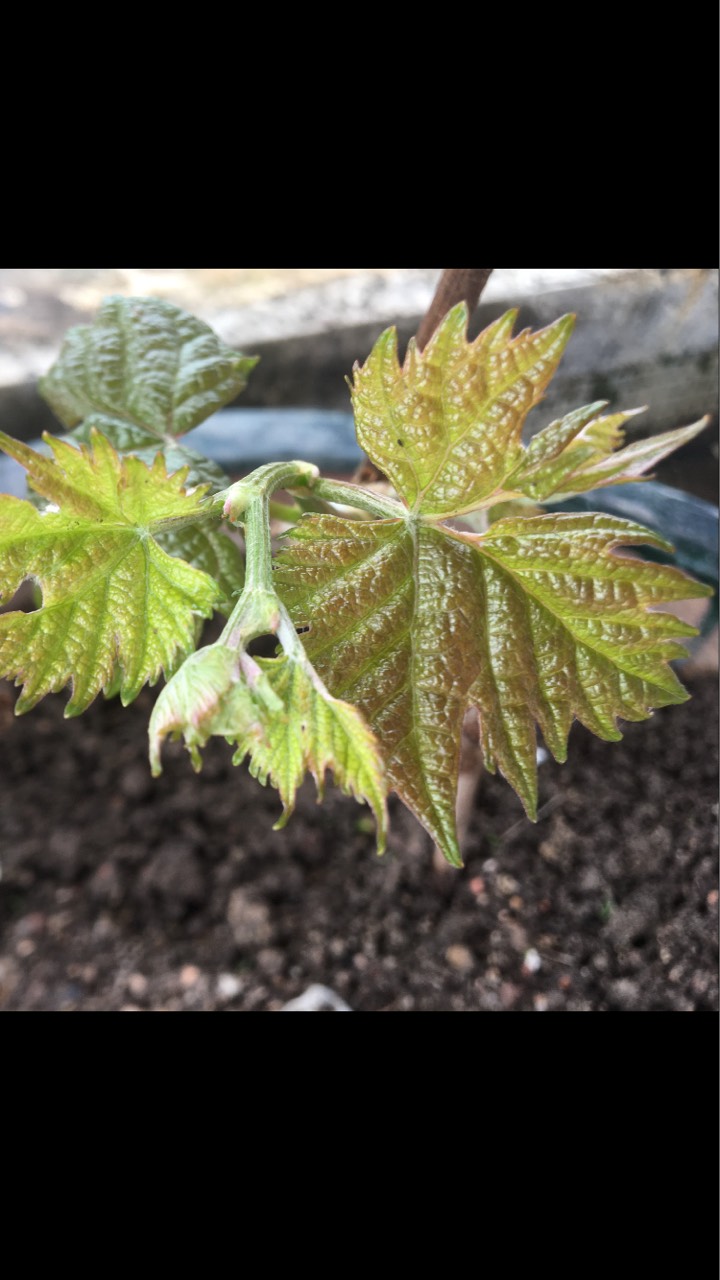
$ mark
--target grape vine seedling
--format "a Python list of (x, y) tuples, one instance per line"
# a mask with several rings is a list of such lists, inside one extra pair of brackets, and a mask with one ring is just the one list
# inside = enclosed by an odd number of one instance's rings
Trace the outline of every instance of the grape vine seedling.
[[(17, 713), (70, 684), (66, 716), (82, 713), (100, 692), (130, 704), (145, 684), (166, 678), (149, 723), (152, 773), (160, 773), (163, 740), (183, 737), (197, 770), (210, 735), (224, 736), (259, 779), (278, 788), (286, 823), (305, 772), (313, 773), (321, 796), (325, 771), (375, 813), (380, 852), (386, 841), (386, 794), (397, 791), (454, 866), (462, 865), (454, 824), (461, 727), (468, 708), (478, 709), (485, 765), (502, 770), (532, 819), (537, 805), (536, 728), (557, 760), (563, 760), (574, 717), (603, 739), (620, 739), (617, 719), (636, 721), (688, 696), (668, 663), (687, 652), (678, 641), (697, 632), (656, 605), (712, 592), (677, 569), (622, 555), (617, 550), (647, 544), (671, 551), (661, 535), (611, 515), (537, 513), (537, 503), (634, 480), (702, 429), (704, 422), (625, 446), (622, 431), (630, 412), (603, 414), (603, 402), (582, 407), (521, 443), (522, 426), (554, 374), (572, 330), (573, 316), (513, 338), (514, 311), (468, 342), (466, 305), (451, 309), (422, 353), (413, 340), (400, 366), (395, 329), (383, 333), (352, 381), (358, 442), (390, 482), (383, 490), (320, 478), (317, 467), (303, 462), (269, 462), (235, 484), (184, 442), (195, 426), (239, 393), (256, 361), (223, 345), (206, 324), (162, 300), (107, 298), (94, 324), (72, 330), (41, 389), (69, 435), (46, 438), (47, 454), (0, 434), (0, 446), (26, 468), (33, 499), (0, 496), (0, 594), (6, 601), (27, 578), (39, 586), (43, 603), (34, 611), (0, 615), (0, 674), (22, 684)], [(198, 648), (203, 621), (219, 610), (227, 619), (219, 640)], [(270, 517), (291, 526), (281, 550), (273, 556)], [(256, 656), (250, 645), (266, 634), (277, 639), (275, 657)], [(228, 525), (243, 529), (246, 560), (226, 531)], [(291, 492), (292, 504), (273, 501), (278, 489)]]

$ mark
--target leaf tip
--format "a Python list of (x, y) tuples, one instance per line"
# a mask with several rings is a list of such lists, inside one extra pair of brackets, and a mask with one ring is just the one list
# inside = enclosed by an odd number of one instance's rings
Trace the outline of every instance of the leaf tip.
[(554, 334), (556, 339), (557, 347), (562, 352), (572, 336), (576, 323), (577, 319), (576, 313), (567, 313), (562, 316), (552, 325), (548, 326), (548, 331)]
[(284, 804), (282, 813), (278, 819), (274, 824), (272, 829), (276, 831), (282, 830), (286, 827), (288, 822), (294, 811), (294, 804), (288, 804)]

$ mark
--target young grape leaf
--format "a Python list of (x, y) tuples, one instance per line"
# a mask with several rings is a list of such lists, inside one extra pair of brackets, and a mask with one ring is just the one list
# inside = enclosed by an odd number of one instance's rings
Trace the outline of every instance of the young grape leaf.
[(275, 828), (283, 827), (293, 811), (297, 789), (308, 770), (313, 774), (321, 799), (326, 768), (332, 769), (336, 781), (346, 793), (368, 801), (377, 819), (379, 853), (384, 850), (386, 831), (386, 790), (383, 768), (374, 737), (355, 708), (331, 696), (304, 656), (284, 654), (276, 658), (255, 660), (246, 653), (218, 643), (193, 653), (163, 690), (154, 709), (150, 724), (151, 765), (156, 776), (160, 771), (160, 748), (165, 737), (184, 737), (196, 770), (201, 766), (200, 749), (212, 735), (221, 735), (238, 747), (233, 762), (239, 765), (249, 753), (251, 773), (265, 785), (269, 779), (278, 790), (285, 809)]
[(508, 489), (539, 502), (648, 478), (644, 474), (677, 448), (693, 439), (707, 426), (709, 419), (705, 418), (692, 425), (637, 441), (623, 448), (623, 423), (643, 410), (639, 409), (598, 418), (597, 411), (605, 407), (605, 402), (599, 402), (576, 411), (540, 432), (532, 439), (518, 468), (506, 476), (504, 483)]
[(247, 357), (223, 344), (207, 324), (170, 303), (153, 298), (107, 297), (94, 323), (69, 330), (58, 359), (40, 384), (41, 394), (77, 440), (88, 444), (92, 429), (98, 429), (120, 453), (130, 453), (151, 465), (159, 450), (164, 451), (168, 473), (187, 465), (191, 483), (228, 483), (220, 469), (176, 441), (239, 394), (258, 358)]
[(700, 433), (708, 420), (637, 443), (615, 452), (623, 443), (622, 424), (641, 409), (599, 417), (604, 401), (580, 409), (536, 435), (526, 449), (520, 437), (529, 410), (539, 402), (558, 365), (575, 322), (569, 314), (536, 334), (526, 330), (512, 338), (517, 311), (510, 311), (468, 344), (466, 340), (467, 308), (463, 302), (451, 310), (421, 355), (411, 338), (403, 366), (398, 365), (396, 329), (383, 332), (363, 367), (356, 366), (352, 395), (358, 439), (372, 461), (386, 474), (407, 506), (416, 513), (440, 520), (520, 496), (541, 500), (638, 479), (665, 456)]
[(151, 469), (133, 457), (121, 459), (106, 439), (96, 432), (90, 448), (75, 449), (67, 443), (47, 437), (53, 457), (44, 456), (0, 433), (0, 447), (27, 468), (30, 485), (55, 507), (40, 512), (28, 501), (0, 496), (0, 597), (9, 598), (25, 578), (33, 578), (42, 589), (42, 607), (31, 613), (10, 612), (0, 616), (0, 674), (25, 684), (16, 711), (27, 711), (45, 695), (72, 683), (72, 693), (65, 715), (79, 715), (102, 688), (110, 688), (119, 671), (120, 694), (125, 705), (132, 700), (146, 681), (152, 683), (194, 647), (196, 618), (209, 616), (228, 599), (212, 577), (162, 550), (158, 537), (171, 536), (176, 527), (205, 513), (200, 503), (204, 490), (186, 496), (182, 471), (169, 478), (159, 457)]
[(697, 632), (671, 615), (646, 611), (660, 602), (712, 594), (676, 569), (610, 554), (615, 546), (648, 543), (667, 549), (665, 541), (634, 523), (605, 516), (546, 515), (529, 519), (498, 521), (485, 536), (458, 534), (434, 524), (400, 521), (349, 521), (330, 516), (307, 516), (289, 537), (289, 545), (277, 558), (276, 581), (295, 623), (311, 627), (304, 640), (308, 656), (333, 694), (360, 708), (381, 743), (390, 784), (424, 824), (451, 862), (461, 865), (454, 827), (460, 737), (465, 710), (475, 705), (480, 714), (486, 763), (492, 771), (497, 763), (533, 818), (537, 806), (536, 722), (558, 761), (565, 758), (568, 731), (574, 716), (602, 738), (619, 739), (616, 718), (643, 720), (655, 709), (688, 697), (666, 662), (687, 652), (674, 640)]
[(186, 486), (210, 483), (214, 489), (225, 488), (231, 480), (218, 464), (175, 439), (168, 438), (164, 440), (145, 429), (135, 428), (97, 414), (91, 414), (66, 437), (71, 443), (90, 444), (93, 430), (98, 430), (108, 438), (120, 454), (131, 454), (151, 467), (159, 451), (163, 454), (168, 475), (182, 468), (187, 468)]
[(567, 316), (533, 335), (528, 329), (513, 339), (511, 335), (517, 312), (512, 310), (478, 336), (472, 344), (466, 341), (467, 309), (464, 302), (451, 310), (421, 355), (411, 338), (403, 367), (398, 366), (396, 329), (390, 328), (381, 335), (363, 367), (356, 366), (352, 396), (358, 440), (376, 466), (384, 471), (407, 506), (417, 513), (443, 519), (483, 505), (519, 463), (523, 453), (521, 430), (528, 412), (540, 400), (557, 367), (572, 330), (575, 317)]
[(276, 561), (276, 582), (296, 624), (311, 628), (304, 638), (306, 652), (333, 694), (359, 706), (382, 745), (390, 784), (417, 815), (453, 864), (461, 865), (454, 825), (461, 726), (468, 707), (479, 710), (486, 765), (502, 769), (532, 818), (537, 804), (536, 724), (558, 760), (564, 759), (569, 728), (575, 717), (604, 739), (618, 739), (617, 717), (635, 721), (688, 696), (667, 664), (687, 651), (675, 641), (696, 631), (669, 614), (647, 611), (662, 602), (712, 594), (676, 569), (615, 555), (615, 548), (646, 543), (670, 550), (660, 537), (632, 522), (601, 515), (551, 515), (499, 520), (483, 535), (459, 532), (442, 523), (446, 518), (516, 496), (520, 488), (503, 489), (508, 476), (540, 476), (584, 430), (573, 468), (596, 465), (619, 441), (624, 414), (598, 420), (596, 404), (560, 424), (528, 451), (519, 441), (525, 414), (540, 396), (558, 362), (572, 325), (568, 317), (538, 333), (511, 338), (512, 312), (468, 345), (465, 339), (466, 312), (463, 305), (451, 311), (421, 356), (412, 342), (403, 368), (398, 366), (394, 331), (382, 335), (363, 369), (356, 369), (353, 397), (361, 445), (393, 483), (404, 506), (398, 519), (352, 521), (333, 516), (305, 516)]
[(215, 581), (224, 597), (215, 606), (218, 611), (227, 616), (235, 599), (242, 589), (244, 580), (244, 562), (239, 546), (212, 519), (183, 527), (170, 529), (165, 532), (155, 532), (155, 542), (170, 555), (186, 561), (194, 567), (203, 571)]

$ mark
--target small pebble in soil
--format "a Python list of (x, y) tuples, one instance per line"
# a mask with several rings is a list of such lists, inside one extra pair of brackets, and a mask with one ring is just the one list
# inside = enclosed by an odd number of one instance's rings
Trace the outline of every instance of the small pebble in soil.
[(252, 950), (266, 946), (272, 939), (273, 934), (269, 909), (265, 903), (254, 901), (251, 895), (242, 888), (235, 888), (231, 894), (227, 912), (227, 920), (232, 932), (234, 942), (239, 949)]
[(148, 980), (143, 974), (135, 972), (128, 977), (127, 983), (127, 987), (131, 994), (137, 999), (141, 999), (146, 995), (148, 988)]
[(445, 957), (447, 961), (452, 967), (460, 972), (468, 972), (475, 966), (475, 959), (472, 953), (468, 947), (461, 944), (455, 944), (448, 947), (445, 953)]
[(201, 976), (201, 971), (197, 966), (189, 964), (181, 968), (179, 976), (179, 982), (181, 987), (185, 990), (192, 988), (197, 984)]
[(633, 1009), (637, 1003), (638, 995), (638, 984), (629, 979), (622, 978), (610, 984), (611, 1001), (622, 1009)]
[(276, 975), (280, 973), (284, 966), (285, 960), (283, 952), (276, 948), (270, 947), (266, 947), (261, 949), (257, 952), (256, 959), (257, 967), (262, 972), (270, 976)]
[(313, 984), (298, 997), (283, 1005), (281, 1011), (352, 1011), (349, 1005), (331, 989), (321, 984)]
[(236, 976), (230, 973), (221, 973), (218, 977), (216, 985), (216, 989), (217, 995), (220, 999), (229, 1001), (237, 997), (240, 993), (242, 989), (242, 985)]
[(31, 937), (40, 933), (46, 928), (46, 916), (40, 912), (32, 912), (20, 918), (16, 923), (14, 927), (14, 932), (17, 938)]
[(112, 941), (118, 936), (118, 927), (109, 915), (102, 913), (95, 921), (92, 928), (92, 936), (94, 941), (101, 943)]
[(152, 788), (152, 779), (150, 771), (144, 763), (137, 763), (124, 770), (119, 779), (119, 789), (122, 795), (133, 802), (144, 798), (149, 794)]

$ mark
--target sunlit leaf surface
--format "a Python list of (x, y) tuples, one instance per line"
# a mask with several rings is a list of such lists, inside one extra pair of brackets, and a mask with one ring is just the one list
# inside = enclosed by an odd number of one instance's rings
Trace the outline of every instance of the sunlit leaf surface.
[(76, 449), (64, 442), (49, 439), (53, 456), (47, 457), (0, 433), (0, 447), (26, 467), (30, 484), (53, 506), (42, 512), (28, 501), (0, 496), (0, 597), (9, 599), (23, 580), (31, 577), (42, 590), (42, 607), (31, 613), (12, 612), (0, 615), (0, 673), (25, 686), (16, 706), (19, 713), (31, 709), (44, 695), (72, 684), (72, 695), (65, 712), (70, 716), (82, 712), (103, 687), (118, 689), (124, 703), (130, 702), (146, 682), (154, 683), (162, 671), (170, 671), (181, 656), (195, 648), (196, 622), (227, 602), (226, 594), (209, 574), (166, 552), (159, 543), (183, 522), (199, 516), (201, 492), (185, 495), (183, 471), (168, 478), (161, 458), (150, 468), (133, 457), (121, 459), (104, 437), (96, 434), (90, 448)]

